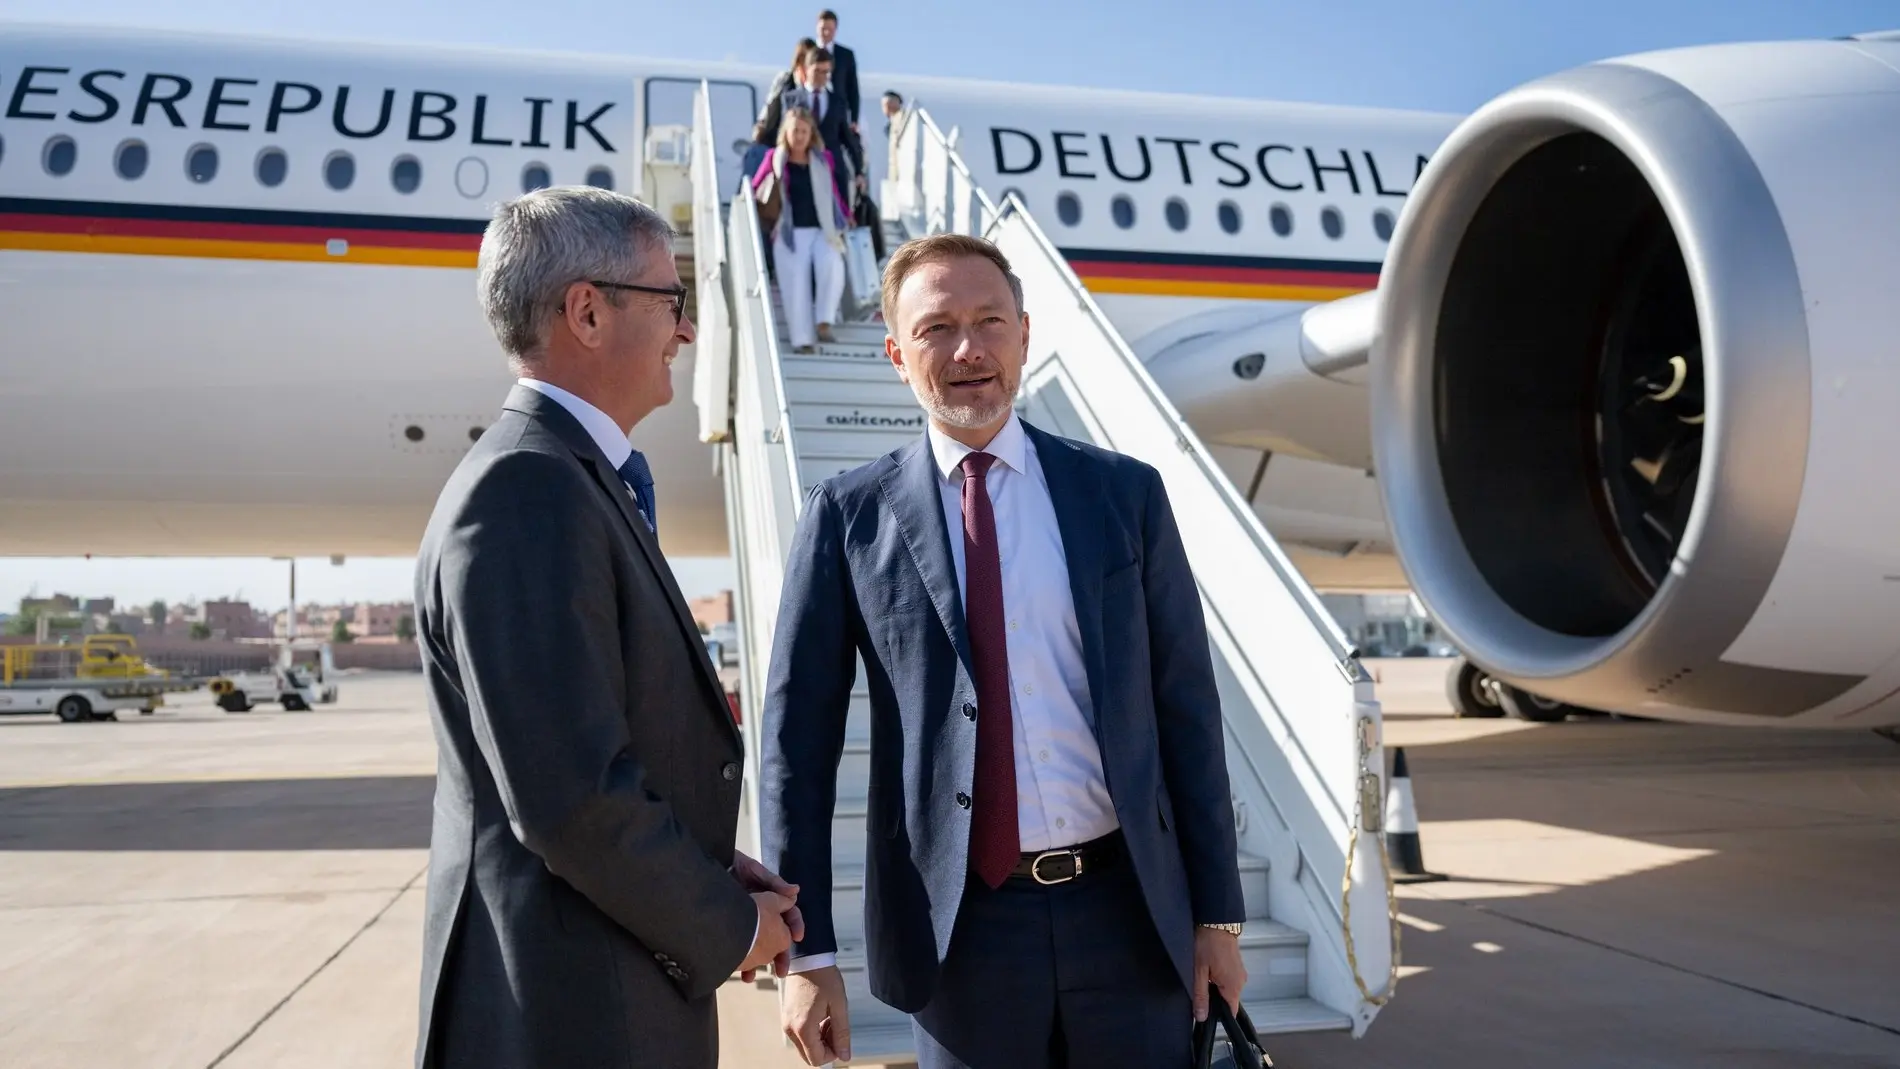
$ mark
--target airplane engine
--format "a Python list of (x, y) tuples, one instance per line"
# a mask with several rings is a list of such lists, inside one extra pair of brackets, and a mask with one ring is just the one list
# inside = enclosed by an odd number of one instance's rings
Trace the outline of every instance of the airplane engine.
[(1900, 195), (1900, 41), (1863, 39), (1689, 49), (1598, 63), (1524, 85), (1475, 112), (1443, 145), (1410, 198), (1385, 265), (1369, 371), (1374, 459), (1397, 551), (1414, 588), (1453, 641), (1500, 680), (1580, 706), (1711, 722), (1851, 726), (1900, 722)]

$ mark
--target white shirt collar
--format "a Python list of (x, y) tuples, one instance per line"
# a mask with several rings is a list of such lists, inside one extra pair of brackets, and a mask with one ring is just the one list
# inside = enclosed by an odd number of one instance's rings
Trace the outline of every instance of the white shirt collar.
[[(1026, 473), (1029, 444), (1017, 414), (1012, 410), (1008, 420), (982, 451), (995, 456), (1000, 463), (1019, 473)], [(941, 477), (951, 479), (966, 455), (977, 451), (947, 435), (932, 424), (926, 429), (932, 454)]]
[(614, 420), (591, 403), (555, 385), (536, 379), (524, 377), (517, 380), (519, 385), (532, 389), (552, 399), (577, 419), (593, 439), (611, 465), (618, 469), (631, 456), (632, 448), (627, 432), (616, 424)]

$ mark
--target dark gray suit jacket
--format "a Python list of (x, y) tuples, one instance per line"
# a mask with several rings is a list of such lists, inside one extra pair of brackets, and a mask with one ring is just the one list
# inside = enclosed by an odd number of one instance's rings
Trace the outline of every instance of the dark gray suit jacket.
[(748, 952), (756, 924), (755, 906), (730, 872), (741, 785), (742, 745), (704, 648), (659, 548), (612, 467), (577, 420), (545, 395), (516, 386), (502, 414), (467, 455), (444, 488), (420, 549), (417, 571), (418, 632), (439, 752), (424, 936), (418, 1066), (597, 1066), (710, 1068), (716, 1061), (715, 991)]
[[(784, 586), (763, 715), (762, 859), (797, 885), (807, 934), (795, 955), (836, 950), (831, 902), (832, 818), (856, 655), (865, 665), (872, 717), (864, 919), (871, 988), (882, 1001), (910, 1013), (928, 1004), (949, 944), (965, 884), (971, 810), (961, 804), (973, 781), (976, 699), (966, 629), (934, 461), (927, 438), (813, 488), (796, 531)], [(1152, 919), (1186, 987), (1192, 988), (1193, 924), (1244, 919), (1219, 703), (1199, 596), (1159, 474), (1131, 458), (1044, 433), (1024, 423), (1048, 484), (1062, 537), (1107, 785)]]

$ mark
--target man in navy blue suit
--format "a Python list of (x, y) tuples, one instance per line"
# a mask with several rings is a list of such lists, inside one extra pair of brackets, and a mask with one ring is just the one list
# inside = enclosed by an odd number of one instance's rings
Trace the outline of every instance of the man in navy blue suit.
[(1159, 473), (1137, 460), (1048, 434), (1021, 421), (1012, 409), (1029, 342), (1020, 283), (991, 243), (945, 234), (900, 247), (884, 271), (887, 354), (929, 415), (928, 432), (912, 445), (814, 487), (797, 528), (781, 602), (763, 722), (763, 862), (800, 887), (805, 936), (795, 947), (781, 1005), (786, 1030), (810, 1065), (850, 1056), (849, 1020), (830, 900), (834, 803), (856, 657), (865, 665), (871, 710), (864, 956), (875, 996), (912, 1016), (921, 1069), (1186, 1066), (1193, 1020), (1205, 1017), (1209, 981), (1235, 1006), (1246, 979), (1237, 941), (1244, 916), (1219, 706), (1200, 601)]

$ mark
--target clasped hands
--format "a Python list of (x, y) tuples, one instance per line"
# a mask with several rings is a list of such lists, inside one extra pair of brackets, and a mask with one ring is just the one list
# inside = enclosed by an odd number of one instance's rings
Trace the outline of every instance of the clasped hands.
[(757, 932), (749, 952), (739, 967), (741, 981), (752, 982), (760, 969), (770, 964), (774, 975), (783, 977), (788, 975), (790, 946), (804, 937), (804, 924), (796, 903), (799, 888), (787, 882), (756, 860), (735, 850), (731, 873), (751, 895), (757, 912)]
[(783, 1028), (807, 1063), (814, 1066), (850, 1058), (848, 1009), (841, 974), (835, 966), (793, 976), (789, 970), (790, 943), (804, 938), (804, 924), (796, 903), (798, 889), (755, 860), (736, 850), (732, 873), (751, 894), (758, 909), (759, 929), (752, 948), (741, 967), (741, 980), (751, 982), (759, 970), (770, 963), (774, 975), (788, 981), (781, 1007)]

